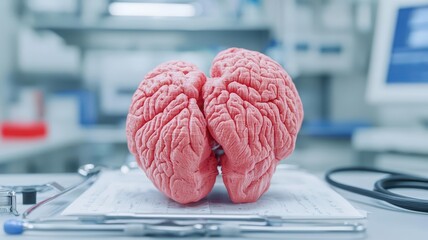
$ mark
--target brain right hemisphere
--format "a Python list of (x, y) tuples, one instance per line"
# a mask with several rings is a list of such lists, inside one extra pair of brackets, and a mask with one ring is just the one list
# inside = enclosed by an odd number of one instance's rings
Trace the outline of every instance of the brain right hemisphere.
[[(178, 61), (161, 64), (146, 76), (134, 94), (127, 118), (127, 129), (128, 147), (136, 158), (138, 164), (158, 189), (172, 199), (180, 203), (187, 203), (199, 201), (211, 191), (217, 175), (217, 165), (221, 166), (223, 180), (231, 200), (236, 203), (253, 202), (268, 190), (272, 176), (279, 161), (291, 154), (294, 149), (297, 134), (300, 128), (303, 117), (302, 103), (291, 79), (281, 66), (265, 55), (244, 49), (232, 48), (219, 53), (213, 62), (209, 79), (192, 64)], [(223, 154), (216, 159), (212, 146), (221, 147)]]
[(210, 132), (213, 138), (222, 146), (225, 154), (220, 157), (223, 179), (231, 199), (235, 203), (256, 201), (269, 187), (272, 176), (279, 161), (291, 154), (294, 149), (296, 137), (301, 125), (303, 116), (302, 103), (291, 79), (281, 66), (266, 56), (257, 52), (233, 48), (219, 53), (213, 62), (211, 70), (211, 77), (204, 86), (204, 110)]

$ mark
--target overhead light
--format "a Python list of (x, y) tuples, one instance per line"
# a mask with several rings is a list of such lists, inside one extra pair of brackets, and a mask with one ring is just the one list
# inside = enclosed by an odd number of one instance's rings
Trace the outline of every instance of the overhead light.
[(196, 9), (194, 5), (186, 3), (149, 3), (127, 2), (114, 2), (109, 5), (109, 13), (114, 16), (140, 16), (163, 17), (191, 17), (196, 15)]

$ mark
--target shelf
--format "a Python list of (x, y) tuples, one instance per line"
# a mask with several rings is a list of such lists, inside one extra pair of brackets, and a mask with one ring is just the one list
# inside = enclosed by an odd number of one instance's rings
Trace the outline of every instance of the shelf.
[(73, 129), (63, 128), (53, 128), (55, 129), (50, 129), (47, 137), (39, 139), (23, 140), (9, 140), (0, 138), (0, 163), (9, 162), (13, 161), (17, 159), (30, 158), (34, 157), (35, 155), (39, 155), (62, 149), (75, 147), (81, 144), (83, 137), (82, 133)]
[(127, 144), (125, 129), (124, 127), (110, 126), (95, 126), (90, 128), (55, 126), (49, 126), (49, 134), (44, 138), (26, 140), (28, 139), (16, 140), (3, 139), (0, 135), (0, 164), (22, 159), (30, 158), (52, 152), (60, 151), (63, 149), (73, 149), (85, 144)]
[(77, 17), (39, 16), (25, 18), (25, 22), (34, 29), (39, 30), (49, 30), (55, 32), (64, 39), (67, 44), (79, 46), (83, 48), (109, 48), (125, 48), (132, 49), (139, 48), (162, 49), (166, 46), (177, 49), (196, 48), (202, 48), (220, 46), (237, 46), (261, 51), (268, 43), (270, 36), (270, 29), (267, 23), (244, 23), (239, 21), (199, 18), (182, 19), (156, 18), (104, 17), (97, 21), (86, 22)]
[(239, 22), (241, 21), (211, 19), (207, 18), (175, 19), (167, 19), (163, 18), (155, 19), (145, 18), (115, 17), (106, 17), (94, 22), (86, 22), (76, 17), (70, 17), (44, 16), (46, 17), (29, 18), (28, 22), (33, 28), (41, 30), (66, 31), (202, 31), (207, 32), (230, 31), (238, 31), (269, 32), (270, 29), (268, 25), (264, 23), (256, 24)]

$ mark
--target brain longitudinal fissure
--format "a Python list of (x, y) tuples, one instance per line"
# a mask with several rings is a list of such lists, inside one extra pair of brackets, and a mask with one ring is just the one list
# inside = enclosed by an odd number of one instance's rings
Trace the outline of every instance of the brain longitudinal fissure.
[[(297, 134), (303, 119), (303, 110), (301, 100), (291, 79), (280, 65), (268, 57), (260, 53), (243, 49), (232, 48), (219, 53), (212, 63), (211, 77), (207, 78), (194, 64), (178, 61), (168, 62), (160, 65), (146, 76), (134, 94), (127, 119), (127, 135), (129, 148), (136, 158), (138, 164), (158, 189), (172, 199), (183, 204), (199, 201), (211, 191), (218, 174), (217, 165), (221, 166), (223, 180), (232, 201), (236, 203), (254, 202), (268, 190), (272, 176), (279, 161), (290, 155), (294, 149)], [(218, 145), (224, 152), (217, 159), (213, 147)]]

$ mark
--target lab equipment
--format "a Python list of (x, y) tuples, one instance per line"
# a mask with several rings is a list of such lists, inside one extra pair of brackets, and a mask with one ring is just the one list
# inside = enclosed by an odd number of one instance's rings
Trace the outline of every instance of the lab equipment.
[[(101, 167), (94, 166), (93, 164), (86, 164), (79, 168), (78, 173), (86, 179), (77, 184), (66, 189), (62, 186), (56, 182), (50, 182), (45, 184), (37, 185), (30, 185), (20, 186), (22, 185), (10, 186), (0, 185), (0, 190), (9, 190), (6, 192), (2, 193), (2, 196), (11, 198), (13, 200), (4, 200), (4, 203), (9, 203), (11, 211), (7, 211), (16, 214), (14, 215), (19, 215), (16, 209), (16, 193), (22, 193), (23, 205), (30, 204), (35, 204), (23, 213), (23, 218), (25, 218), (33, 211), (38, 208), (62, 195), (75, 189), (80, 186), (93, 182), (96, 175), (101, 171)], [(40, 202), (36, 204), (37, 192), (44, 192), (51, 189), (56, 189), (59, 193)], [(3, 212), (7, 210), (2, 209)]]
[(19, 215), (19, 214), (16, 208), (16, 195), (14, 191), (4, 191), (0, 190), (0, 214), (5, 213), (10, 214)]
[(22, 194), (22, 200), (24, 205), (31, 204), (35, 204), (37, 199), (37, 192), (41, 192), (39, 193), (45, 192), (49, 190), (54, 189), (61, 192), (65, 189), (65, 188), (56, 182), (49, 182), (49, 183), (37, 185), (18, 185), (14, 186), (0, 185), (0, 189), (8, 190), (13, 192)]
[[(361, 167), (346, 167), (342, 168), (336, 168), (326, 173), (325, 180), (330, 184), (341, 189), (349, 191), (358, 194), (384, 201), (396, 206), (409, 210), (428, 213), (428, 200), (419, 199), (392, 192), (388, 189), (401, 188), (411, 188), (428, 190), (428, 178), (421, 177), (397, 172), (373, 168)], [(344, 173), (346, 172), (367, 172), (388, 174), (389, 176), (383, 178), (375, 182), (374, 186), (374, 190), (369, 190), (349, 185), (333, 180), (332, 175), (339, 173)]]
[(35, 189), (31, 188), (29, 189), (24, 189), (22, 192), (22, 201), (23, 205), (28, 205), (35, 204), (37, 201), (37, 191)]
[(50, 202), (59, 197), (67, 193), (72, 191), (77, 188), (85, 185), (93, 183), (96, 179), (97, 175), (100, 173), (102, 168), (98, 166), (96, 166), (92, 164), (87, 164), (82, 166), (78, 169), (78, 173), (84, 177), (85, 177), (85, 179), (78, 183), (74, 185), (59, 192), (59, 193), (47, 198), (24, 211), (23, 216), (24, 220), (26, 218), (35, 210)]
[(14, 235), (18, 235), (22, 234), (26, 231), (74, 231), (97, 232), (118, 232), (128, 236), (165, 236), (176, 237), (199, 236), (215, 236), (230, 237), (237, 236), (248, 233), (268, 233), (272, 234), (283, 233), (322, 233), (326, 232), (335, 233), (344, 233), (365, 232), (365, 227), (361, 224), (344, 224), (340, 225), (332, 224), (304, 225), (276, 226), (243, 225), (231, 224), (202, 223), (188, 224), (179, 224), (169, 221), (152, 224), (135, 223), (125, 224), (78, 224), (56, 223), (35, 223), (22, 221), (20, 220), (12, 219), (4, 222), (4, 230), (7, 234)]

